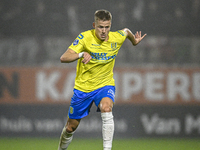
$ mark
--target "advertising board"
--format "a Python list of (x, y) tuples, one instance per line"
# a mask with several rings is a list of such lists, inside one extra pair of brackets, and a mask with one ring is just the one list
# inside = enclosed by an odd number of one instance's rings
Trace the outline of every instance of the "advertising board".
[[(170, 106), (160, 105), (162, 106), (155, 105), (151, 106), (137, 105), (115, 105), (113, 110), (115, 126), (115, 138), (139, 138), (150, 137), (163, 138), (167, 137), (182, 138), (200, 138), (200, 106)], [(0, 105), (0, 136), (7, 137), (59, 137), (62, 130), (66, 122), (68, 109), (69, 105), (64, 105)], [(83, 138), (101, 138), (102, 121), (101, 120), (100, 113), (96, 113), (96, 106), (92, 107), (90, 115), (82, 119), (80, 124), (75, 134), (76, 137)]]
[[(143, 104), (152, 104), (189, 105), (187, 104), (196, 105), (200, 104), (200, 68), (176, 68), (172, 69), (168, 68), (116, 68), (114, 71), (114, 76), (116, 84), (116, 93), (115, 97), (116, 101), (116, 104), (124, 103)], [(7, 104), (5, 103), (14, 104), (50, 104), (69, 103), (73, 93), (73, 89), (75, 76), (75, 69), (69, 68), (2, 68), (0, 70), (0, 104)]]

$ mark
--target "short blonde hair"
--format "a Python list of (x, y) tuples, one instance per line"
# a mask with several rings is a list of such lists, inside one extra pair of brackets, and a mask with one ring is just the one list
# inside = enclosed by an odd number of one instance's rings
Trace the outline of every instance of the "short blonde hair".
[(101, 20), (106, 21), (112, 20), (112, 16), (110, 12), (106, 10), (102, 9), (101, 10), (97, 10), (94, 15), (94, 19), (95, 23), (97, 20)]

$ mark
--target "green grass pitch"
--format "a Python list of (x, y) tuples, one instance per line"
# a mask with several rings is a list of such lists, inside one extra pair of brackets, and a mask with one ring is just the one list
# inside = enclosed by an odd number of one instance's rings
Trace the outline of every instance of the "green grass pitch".
[[(147, 138), (145, 139), (114, 139), (113, 144), (113, 149), (111, 150), (200, 150), (200, 140), (198, 139), (153, 139)], [(57, 150), (58, 143), (58, 139), (52, 138), (0, 138), (0, 150)], [(74, 138), (68, 149), (69, 150), (102, 150), (102, 140), (100, 139), (78, 139)]]

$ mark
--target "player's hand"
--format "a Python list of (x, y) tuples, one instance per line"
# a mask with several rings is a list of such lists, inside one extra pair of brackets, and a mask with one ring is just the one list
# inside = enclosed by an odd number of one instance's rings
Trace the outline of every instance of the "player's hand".
[(141, 31), (137, 32), (139, 31), (137, 31), (134, 36), (135, 40), (135, 45), (136, 45), (148, 34), (144, 34), (142, 37), (141, 35)]
[(83, 62), (85, 64), (87, 64), (92, 58), (90, 54), (86, 52), (84, 52), (83, 57), (82, 63)]

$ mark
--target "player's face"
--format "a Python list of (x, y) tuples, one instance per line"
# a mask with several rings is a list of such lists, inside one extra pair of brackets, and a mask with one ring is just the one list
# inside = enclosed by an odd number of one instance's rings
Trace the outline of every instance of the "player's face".
[(110, 21), (97, 20), (97, 21), (93, 23), (93, 27), (95, 28), (95, 33), (98, 39), (102, 40), (103, 41), (107, 41), (108, 39), (108, 34), (110, 30), (111, 26), (111, 21), (109, 20)]

